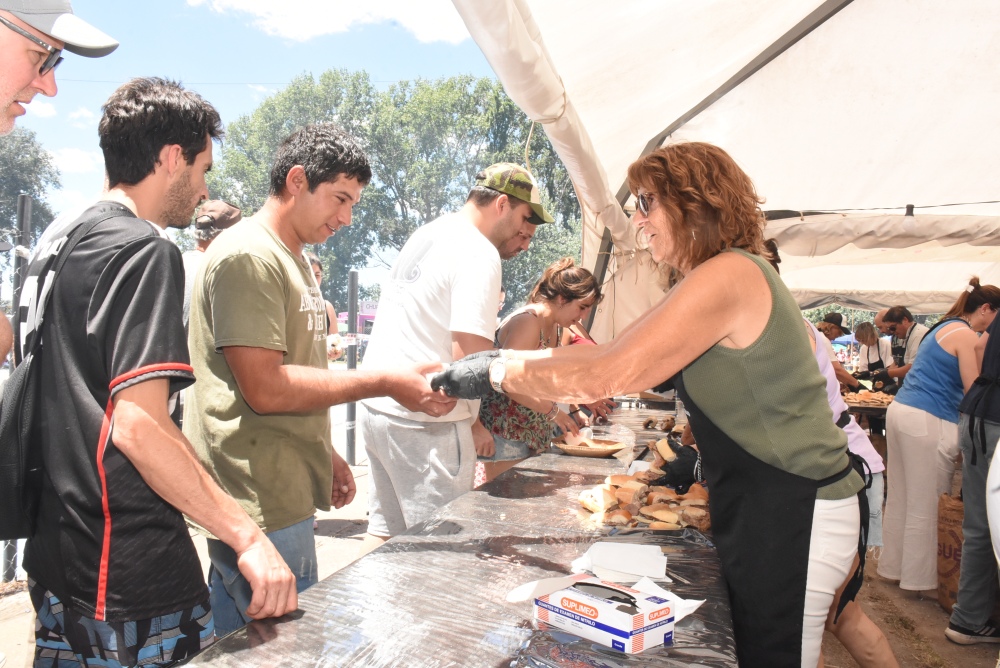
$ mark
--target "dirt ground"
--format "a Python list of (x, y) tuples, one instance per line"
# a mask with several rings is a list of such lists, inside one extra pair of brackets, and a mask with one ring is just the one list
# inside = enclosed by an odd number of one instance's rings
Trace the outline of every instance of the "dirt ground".
[[(939, 605), (936, 597), (928, 598), (900, 589), (896, 584), (888, 582), (876, 574), (877, 559), (869, 559), (866, 569), (865, 583), (858, 598), (863, 609), (888, 638), (899, 664), (904, 668), (994, 668), (997, 664), (1000, 644), (984, 644), (965, 646), (956, 644), (946, 639), (944, 633), (950, 615)], [(858, 666), (833, 635), (827, 633), (824, 640), (824, 650), (827, 668), (853, 668)]]

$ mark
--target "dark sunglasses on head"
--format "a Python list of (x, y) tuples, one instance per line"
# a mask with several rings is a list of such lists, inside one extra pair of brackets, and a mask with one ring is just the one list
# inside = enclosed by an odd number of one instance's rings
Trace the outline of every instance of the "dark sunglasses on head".
[(1, 16), (0, 17), (0, 22), (13, 31), (28, 39), (48, 52), (48, 55), (39, 67), (39, 75), (44, 76), (49, 72), (57, 67), (63, 60), (61, 56), (62, 50), (52, 46), (43, 41)]
[(648, 216), (652, 203), (655, 199), (652, 193), (638, 193), (636, 196), (637, 208), (642, 214)]

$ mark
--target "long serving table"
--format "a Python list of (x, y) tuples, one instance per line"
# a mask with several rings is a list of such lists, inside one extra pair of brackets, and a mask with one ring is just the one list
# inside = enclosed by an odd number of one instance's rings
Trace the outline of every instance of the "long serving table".
[[(187, 665), (216, 667), (285, 666), (569, 667), (685, 666), (730, 667), (737, 666), (727, 596), (715, 550), (709, 539), (696, 531), (656, 532), (641, 530), (610, 531), (589, 521), (576, 499), (582, 489), (602, 483), (608, 474), (625, 472), (623, 462), (613, 459), (582, 459), (553, 453), (528, 459), (490, 483), (453, 501), (429, 520), (307, 590), (299, 598), (299, 611), (279, 619), (258, 621), (226, 637)], [(569, 564), (599, 539), (660, 545), (668, 557), (667, 573), (674, 582), (665, 586), (684, 598), (707, 599), (705, 604), (676, 627), (673, 646), (653, 648), (637, 655), (624, 655), (555, 629), (539, 629), (532, 617), (531, 603), (506, 603), (507, 592), (528, 581), (569, 574)]]

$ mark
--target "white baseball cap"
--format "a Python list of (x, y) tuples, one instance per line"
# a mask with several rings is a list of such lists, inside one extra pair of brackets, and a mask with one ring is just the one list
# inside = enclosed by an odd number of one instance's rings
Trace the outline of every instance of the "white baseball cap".
[(76, 16), (69, 0), (0, 0), (0, 10), (8, 11), (22, 21), (37, 30), (65, 42), (65, 50), (85, 57), (100, 57), (110, 54), (119, 46), (119, 42)]

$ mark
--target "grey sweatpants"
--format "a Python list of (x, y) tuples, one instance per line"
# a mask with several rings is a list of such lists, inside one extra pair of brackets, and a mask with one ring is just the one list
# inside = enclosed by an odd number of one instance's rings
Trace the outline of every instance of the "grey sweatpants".
[(369, 534), (390, 538), (429, 518), (439, 509), (459, 496), (472, 490), (477, 456), (471, 430), (472, 418), (451, 422), (418, 422), (373, 410), (362, 404), (358, 406), (358, 432), (369, 459)]

